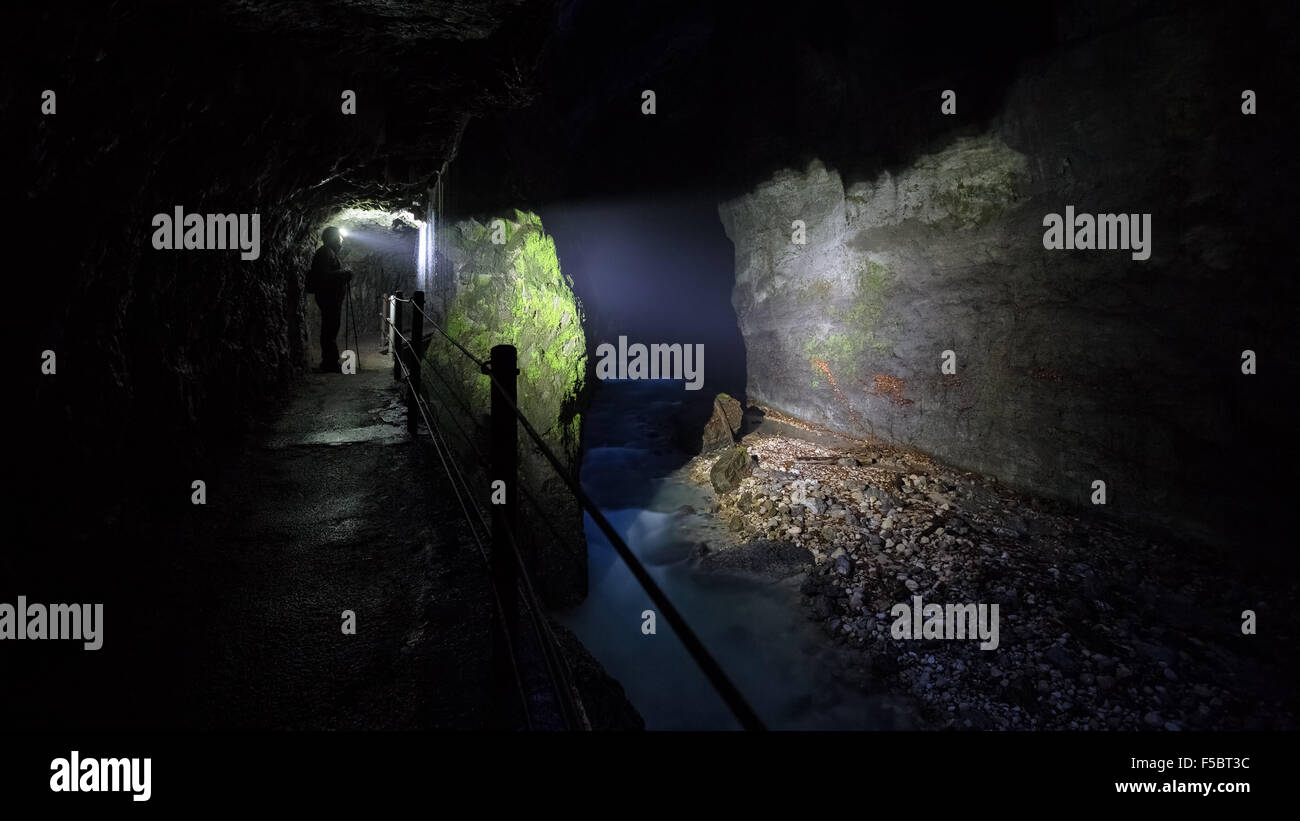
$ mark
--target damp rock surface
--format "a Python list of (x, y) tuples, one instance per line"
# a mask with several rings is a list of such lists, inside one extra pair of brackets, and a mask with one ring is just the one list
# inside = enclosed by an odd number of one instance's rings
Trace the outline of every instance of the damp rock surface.
[[(468, 471), (490, 485), (483, 456), (491, 450), (481, 421), (491, 408), (491, 381), (472, 357), (487, 361), (496, 345), (514, 345), (518, 355), (516, 381), (518, 408), (567, 471), (577, 471), (588, 361), (583, 309), (573, 290), (572, 279), (562, 271), (554, 240), (544, 230), (540, 217), (518, 210), (510, 217), (486, 224), (470, 219), (449, 225), (445, 231), (445, 272), (428, 295), (427, 307), (432, 316), (469, 354), (434, 333), (425, 351), (422, 378), (434, 412), (458, 435), (450, 437)], [(518, 432), (520, 483), (521, 548), (536, 556), (534, 570), (542, 596), (554, 604), (572, 604), (586, 592), (586, 546), (582, 537), (580, 508), (553, 468), (521, 427)]]
[[(1079, 504), (1090, 504), (1094, 481), (1104, 481), (1110, 492), (1103, 513), (1202, 540), (1236, 542), (1243, 552), (1255, 549), (1241, 532), (1263, 535), (1280, 522), (1276, 495), (1241, 496), (1234, 477), (1269, 458), (1272, 443), (1287, 435), (1281, 393), (1269, 400), (1240, 372), (1241, 335), (1283, 338), (1288, 320), (1273, 305), (1295, 302), (1292, 278), (1270, 278), (1268, 257), (1288, 245), (1291, 226), (1263, 208), (1276, 171), (1244, 171), (1256, 130), (1235, 109), (1241, 90), (1228, 88), (1217, 56), (1225, 31), (1212, 13), (1200, 8), (1183, 18), (1134, 18), (1105, 31), (1092, 28), (1051, 55), (1026, 64), (987, 124), (930, 141), (907, 160), (870, 173), (847, 174), (842, 163), (815, 159), (789, 165), (718, 208), (722, 223), (736, 247), (733, 300), (748, 352), (748, 399), (833, 430), (923, 450), (972, 472), (992, 475), (1023, 490)], [(1137, 261), (1130, 250), (1045, 250), (1044, 215), (1064, 213), (1068, 205), (1083, 214), (1150, 214), (1149, 258)], [(1221, 90), (1203, 96), (1185, 91), (1191, 81)], [(1138, 59), (1155, 51), (1170, 59)]]

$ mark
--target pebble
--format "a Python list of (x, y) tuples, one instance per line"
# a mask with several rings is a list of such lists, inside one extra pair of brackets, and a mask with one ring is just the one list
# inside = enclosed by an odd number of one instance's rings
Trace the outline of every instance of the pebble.
[[(1162, 548), (1123, 530), (1098, 530), (1047, 505), (1011, 498), (967, 474), (925, 476), (914, 470), (899, 475), (893, 468), (919, 464), (908, 457), (867, 465), (850, 458), (812, 463), (800, 475), (779, 454), (763, 451), (764, 476), (745, 480), (743, 489), (710, 505), (737, 532), (736, 541), (785, 538), (811, 552), (814, 562), (802, 587), (810, 614), (837, 636), (842, 648), (870, 660), (874, 675), (910, 691), (923, 705), (921, 714), (949, 728), (991, 729), (1184, 730), (1183, 717), (1191, 716), (1195, 729), (1243, 729), (1240, 696), (1228, 706), (1206, 678), (1236, 654), (1186, 635), (1188, 652), (1174, 648), (1164, 623), (1152, 623), (1142, 604), (1170, 594), (1180, 601), (1219, 600), (1205, 578), (1179, 572), (1177, 583), (1157, 560), (1171, 559)], [(926, 589), (927, 603), (1001, 603), (1001, 641), (995, 665), (970, 642), (909, 643), (891, 638), (892, 606), (902, 598), (900, 587), (913, 594)], [(1248, 715), (1287, 720), (1261, 701)], [(1018, 504), (1035, 512), (1026, 516), (1013, 515)], [(819, 448), (811, 454), (822, 458), (835, 453)]]

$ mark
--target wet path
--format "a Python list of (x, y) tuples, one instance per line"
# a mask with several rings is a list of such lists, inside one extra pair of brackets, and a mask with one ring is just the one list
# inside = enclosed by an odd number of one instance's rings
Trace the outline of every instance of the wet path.
[[(405, 412), (386, 360), (372, 354), (357, 375), (308, 374), (279, 414), (207, 481), (207, 502), (125, 522), (114, 539), (132, 541), (100, 552), (78, 599), (105, 602), (105, 648), (94, 654), (62, 645), (19, 649), (30, 674), (8, 681), (34, 702), (14, 723), (41, 729), (319, 729), (474, 728), (488, 725), (489, 621), (487, 577), (449, 498), (451, 493), (424, 442), (412, 443), (405, 430)], [(355, 613), (355, 635), (342, 632), (345, 610)]]
[[(472, 727), (481, 722), (479, 697), (488, 672), (484, 656), (488, 643), (485, 576), (469, 547), (458, 542), (462, 525), (439, 497), (449, 494), (406, 434), (404, 410), (382, 359), (356, 375), (312, 374), (259, 448), (246, 454), (234, 475), (238, 484), (225, 488), (236, 516), (228, 517), (210, 534), (209, 571), (194, 579), (216, 608), (208, 622), (212, 651), (198, 656), (186, 679), (199, 684), (216, 708), (202, 716), (217, 727), (234, 722), (255, 727), (316, 728)], [(356, 613), (356, 635), (344, 635), (342, 612)], [(239, 630), (222, 629), (223, 624), (240, 624)], [(222, 580), (223, 568), (237, 575)]]

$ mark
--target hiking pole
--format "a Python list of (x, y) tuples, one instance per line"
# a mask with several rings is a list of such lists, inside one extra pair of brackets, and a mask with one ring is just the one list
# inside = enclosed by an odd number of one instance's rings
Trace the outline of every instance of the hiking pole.
[[(359, 337), (356, 330), (355, 315), (353, 307), (351, 280), (348, 280), (348, 287), (347, 297), (348, 307), (348, 320), (351, 327), (354, 340), (354, 354), (357, 358), (357, 366), (359, 371), (360, 357)], [(346, 327), (345, 329), (345, 339), (346, 337)]]
[[(359, 360), (361, 354), (358, 329), (356, 319), (355, 309), (353, 308), (351, 312), (351, 319), (353, 330), (354, 342), (356, 345), (357, 354)], [(349, 291), (349, 298), (351, 303), (351, 288)]]

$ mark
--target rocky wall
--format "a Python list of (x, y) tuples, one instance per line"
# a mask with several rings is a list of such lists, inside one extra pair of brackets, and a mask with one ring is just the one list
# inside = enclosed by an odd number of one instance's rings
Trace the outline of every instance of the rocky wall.
[[(1272, 206), (1296, 171), (1276, 123), (1240, 112), (1242, 83), (1219, 63), (1231, 43), (1211, 15), (1197, 12), (1182, 18), (1151, 16), (1080, 37), (1049, 58), (1025, 66), (988, 127), (957, 128), (909, 161), (869, 179), (847, 180), (820, 162), (779, 173), (718, 209), (736, 249), (735, 306), (747, 349), (749, 400), (838, 431), (910, 446), (1025, 489), (1200, 538), (1237, 539), (1244, 524), (1260, 524), (1276, 509), (1273, 501), (1240, 492), (1241, 471), (1263, 463), (1286, 427), (1279, 404), (1281, 373), (1268, 382), (1242, 373), (1242, 350), (1270, 348), (1274, 367), (1289, 368), (1275, 341), (1285, 337), (1288, 320), (1278, 306), (1295, 302), (1291, 279), (1277, 276), (1289, 227)], [(1129, 250), (1047, 250), (1043, 218), (1069, 206), (1079, 213), (1151, 214), (1149, 259)], [(1106, 482), (1106, 506), (1093, 505), (1096, 480)], [(796, 219), (806, 225), (806, 242), (794, 241)], [(942, 372), (946, 350), (955, 370)]]

